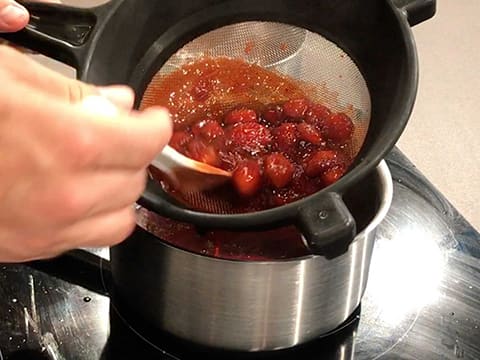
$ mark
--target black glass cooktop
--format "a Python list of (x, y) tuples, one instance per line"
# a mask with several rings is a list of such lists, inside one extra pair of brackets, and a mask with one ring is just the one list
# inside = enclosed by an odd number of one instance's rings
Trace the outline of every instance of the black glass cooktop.
[(105, 249), (93, 252), (76, 251), (51, 261), (14, 265), (0, 265), (0, 359), (183, 359), (198, 358), (200, 353), (208, 359), (262, 358), (341, 359), (480, 359), (480, 236), (397, 148), (386, 159), (394, 179), (394, 200), (388, 215), (379, 228), (371, 265), (368, 287), (361, 305), (350, 319), (333, 333), (301, 347), (277, 352), (259, 354), (223, 353), (197, 347), (151, 330), (128, 316), (109, 291), (108, 253)]

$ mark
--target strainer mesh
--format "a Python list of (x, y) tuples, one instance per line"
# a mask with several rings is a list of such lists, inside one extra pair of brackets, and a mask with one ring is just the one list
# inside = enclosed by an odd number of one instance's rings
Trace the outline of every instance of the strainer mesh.
[[(365, 139), (370, 121), (370, 97), (366, 83), (358, 68), (348, 55), (335, 44), (320, 35), (301, 28), (279, 23), (267, 22), (244, 22), (223, 27), (207, 33), (190, 42), (174, 54), (150, 81), (141, 102), (140, 110), (155, 105), (168, 106), (173, 114), (177, 127), (187, 126), (204, 119), (199, 117), (225, 112), (239, 105), (255, 106), (252, 101), (258, 103), (262, 106), (277, 102), (290, 100), (289, 96), (307, 97), (311, 101), (325, 105), (334, 112), (345, 112), (355, 124), (352, 140), (343, 151), (350, 159), (355, 158)], [(256, 73), (258, 67), (247, 67), (239, 71), (246, 71), (248, 79), (262, 79), (253, 87), (249, 87), (244, 91), (234, 91), (223, 93), (193, 107), (189, 103), (195, 80), (190, 81), (189, 64), (195, 63), (198, 67), (198, 60), (209, 60), (201, 63), (202, 68), (193, 67), (202, 78), (207, 74), (210, 81), (225, 82), (234, 81), (236, 74), (228, 72), (227, 68), (221, 66), (224, 58), (239, 59), (272, 71), (277, 74), (266, 78), (264, 74)], [(248, 211), (244, 209), (239, 209), (229, 200), (228, 191), (224, 194), (220, 190), (209, 193), (184, 194), (183, 199), (194, 209), (206, 209), (210, 212), (221, 214), (229, 214)], [(180, 68), (184, 77), (168, 76), (174, 72), (178, 73)], [(277, 85), (279, 75), (288, 77)]]
[(204, 34), (189, 43), (175, 53), (151, 80), (143, 96), (140, 107), (142, 109), (155, 105), (165, 105), (158, 102), (158, 91), (164, 81), (165, 76), (187, 64), (206, 57), (225, 57), (241, 59), (283, 74), (301, 83), (309, 98), (313, 101), (322, 103), (335, 112), (343, 112), (350, 116), (356, 127), (350, 149), (351, 158), (355, 157), (363, 144), (369, 126), (371, 105), (369, 93), (366, 83), (357, 66), (347, 54), (335, 44), (320, 35), (301, 28), (285, 24), (270, 22), (244, 22), (223, 27)]

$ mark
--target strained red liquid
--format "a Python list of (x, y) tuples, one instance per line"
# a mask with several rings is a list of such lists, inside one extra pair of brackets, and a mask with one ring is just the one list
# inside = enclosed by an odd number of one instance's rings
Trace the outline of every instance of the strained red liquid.
[(139, 225), (143, 228), (163, 241), (181, 249), (202, 255), (229, 260), (250, 261), (259, 261), (278, 260), (296, 258), (309, 255), (309, 251), (304, 245), (301, 235), (295, 227), (289, 226), (262, 232), (248, 232), (208, 231), (204, 233), (198, 232), (193, 225), (174, 221), (142, 209), (139, 214)]

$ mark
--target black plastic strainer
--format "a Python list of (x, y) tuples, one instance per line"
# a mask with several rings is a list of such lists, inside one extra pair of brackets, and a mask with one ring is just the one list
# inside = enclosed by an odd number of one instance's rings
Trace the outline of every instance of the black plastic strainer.
[[(138, 203), (149, 210), (179, 221), (191, 223), (201, 228), (244, 230), (266, 229), (290, 223), (297, 225), (312, 252), (318, 254), (337, 254), (345, 251), (356, 233), (354, 217), (342, 201), (342, 194), (353, 187), (376, 167), (395, 144), (405, 128), (414, 104), (418, 79), (418, 67), (415, 47), (410, 27), (435, 15), (435, 0), (343, 0), (300, 1), (296, 0), (214, 0), (190, 1), (114, 0), (107, 4), (93, 9), (76, 9), (53, 5), (33, 4), (28, 5), (34, 15), (27, 30), (3, 37), (74, 66), (80, 79), (97, 84), (127, 83), (134, 88), (138, 96), (137, 107), (148, 92), (148, 86), (159, 71), (167, 71), (173, 60), (199, 54), (183, 51), (192, 46), (201, 52), (206, 46), (197, 46), (215, 31), (220, 32), (206, 47), (210, 49), (222, 49), (230, 55), (235, 55), (235, 46), (225, 48), (224, 43), (234, 44), (242, 26), (257, 34), (259, 39), (280, 37), (291, 38), (299, 45), (289, 57), (280, 58), (265, 45), (254, 56), (265, 59), (265, 66), (273, 66), (291, 76), (304, 77), (311, 81), (314, 73), (319, 75), (318, 80), (326, 83), (331, 92), (338, 92), (338, 105), (342, 106), (343, 98), (361, 110), (359, 114), (360, 131), (358, 153), (349, 171), (335, 184), (317, 193), (293, 203), (272, 209), (248, 214), (226, 215), (209, 214), (188, 210), (168, 200), (157, 183), (152, 180)], [(334, 53), (346, 55), (345, 68), (332, 60)], [(340, 71), (344, 78), (343, 82), (329, 81)], [(258, 28), (272, 26), (282, 30), (262, 32)], [(239, 27), (232, 34), (228, 25), (233, 25)], [(318, 46), (307, 46), (311, 37)], [(302, 54), (308, 54), (309, 62), (302, 61)], [(338, 88), (347, 81), (351, 86)], [(304, 40), (294, 37), (300, 33)]]

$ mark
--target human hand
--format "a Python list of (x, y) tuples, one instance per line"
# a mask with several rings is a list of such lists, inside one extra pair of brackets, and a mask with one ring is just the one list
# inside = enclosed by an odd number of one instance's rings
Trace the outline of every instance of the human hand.
[[(14, 32), (18, 31), (22, 29), (28, 24), (29, 20), (29, 14), (27, 10), (20, 4), (13, 0), (0, 0), (0, 32)], [(43, 0), (43, 2), (60, 3), (60, 1), (52, 0)]]
[(53, 257), (68, 250), (81, 247), (109, 246), (122, 241), (130, 234), (135, 225), (134, 204), (144, 191), (147, 166), (169, 141), (171, 134), (171, 122), (166, 110), (153, 107), (142, 112), (130, 111), (134, 98), (132, 91), (125, 87), (98, 88), (62, 76), (42, 66), (30, 58), (7, 46), (0, 46), (0, 165), (0, 262), (16, 262)]

